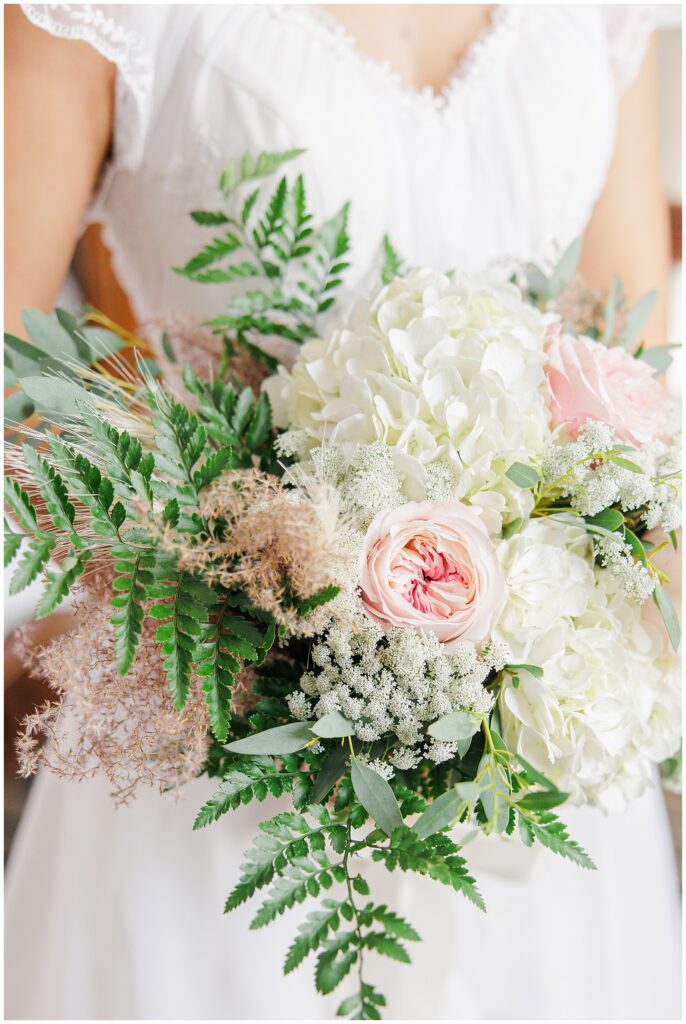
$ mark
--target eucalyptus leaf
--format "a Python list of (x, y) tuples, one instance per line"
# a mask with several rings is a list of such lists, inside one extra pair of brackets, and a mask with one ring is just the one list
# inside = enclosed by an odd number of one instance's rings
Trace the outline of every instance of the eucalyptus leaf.
[(311, 803), (318, 804), (326, 797), (347, 768), (350, 754), (349, 747), (341, 745), (332, 752), (324, 763), (314, 781), (310, 799)]
[(564, 252), (549, 279), (547, 289), (547, 299), (557, 298), (569, 282), (574, 278), (579, 264), (583, 241), (581, 236), (573, 241)]
[(639, 560), (642, 564), (647, 566), (647, 558), (644, 543), (629, 529), (625, 526), (624, 531), (624, 537), (626, 541), (631, 547)]
[(454, 788), (456, 792), (463, 801), (470, 805), (476, 802), (480, 794), (480, 786), (473, 782), (468, 781), (457, 783)]
[(461, 799), (455, 789), (451, 789), (437, 797), (412, 825), (412, 830), (418, 834), (421, 839), (425, 839), (437, 832), (453, 824), (460, 813), (460, 809), (466, 807), (464, 799)]
[(662, 584), (658, 584), (653, 593), (653, 599), (659, 610), (663, 619), (666, 628), (674, 651), (678, 651), (680, 644), (680, 625), (678, 616), (670, 598)]
[(617, 465), (632, 472), (639, 474), (643, 474), (644, 470), (637, 464), (619, 455), (610, 454), (609, 457), (612, 462)]
[(565, 802), (569, 794), (558, 790), (546, 790), (542, 791), (530, 792), (516, 801), (517, 807), (529, 810), (549, 810)]
[(509, 824), (510, 791), (504, 771), (490, 751), (486, 751), (482, 758), (477, 774), (482, 776), (480, 787), (480, 799), (486, 818), (486, 831), (503, 832)]
[(227, 744), (227, 749), (235, 753), (246, 754), (264, 754), (277, 755), (297, 752), (307, 745), (313, 738), (309, 722), (294, 722), (256, 733), (237, 741)]
[(479, 730), (481, 723), (479, 718), (462, 711), (456, 711), (442, 717), (429, 725), (427, 731), (430, 736), (441, 741), (453, 742), (470, 738)]
[(52, 358), (61, 360), (66, 358), (74, 361), (81, 362), (79, 351), (78, 347), (70, 335), (53, 317), (34, 309), (23, 309), (22, 314), (22, 321), (31, 341)]
[(20, 382), (22, 389), (40, 410), (60, 413), (75, 417), (79, 415), (79, 403), (89, 400), (88, 392), (76, 384), (58, 377), (44, 376), (23, 377)]
[(543, 674), (543, 669), (539, 666), (536, 665), (523, 663), (519, 664), (512, 663), (505, 666), (506, 671), (513, 674), (518, 674), (525, 671), (536, 678), (542, 678)]
[(607, 345), (611, 342), (613, 338), (615, 330), (617, 306), (622, 291), (620, 279), (615, 275), (612, 280), (608, 294), (605, 310), (603, 340)]
[(653, 289), (641, 297), (631, 310), (626, 315), (622, 329), (619, 336), (619, 342), (625, 347), (630, 348), (638, 341), (644, 328), (652, 313), (657, 300), (657, 290)]
[(30, 417), (35, 411), (35, 405), (27, 395), (22, 391), (19, 390), (12, 393), (5, 398), (4, 409), (5, 423), (22, 423)]
[(361, 763), (355, 757), (351, 765), (351, 779), (354, 791), (358, 799), (366, 811), (389, 837), (395, 829), (403, 826), (402, 814), (394, 794), (388, 782), (372, 769)]
[(548, 292), (548, 279), (539, 267), (534, 264), (528, 264), (525, 270), (529, 289), (539, 298), (546, 299)]
[(508, 539), (516, 533), (520, 528), (523, 521), (521, 517), (517, 517), (502, 528), (502, 539)]
[(540, 478), (538, 471), (533, 467), (519, 462), (515, 462), (506, 470), (506, 476), (514, 483), (522, 489), (529, 489), (537, 486)]
[(317, 736), (325, 738), (334, 738), (351, 736), (355, 734), (355, 727), (353, 723), (338, 711), (334, 711), (324, 716), (311, 724), (311, 731)]
[(458, 758), (464, 758), (467, 754), (471, 746), (472, 741), (472, 737), (466, 737), (463, 739), (455, 741), (457, 750)]
[(585, 517), (585, 522), (592, 525), (599, 526), (608, 531), (613, 532), (620, 529), (624, 524), (624, 515), (618, 510), (611, 508), (607, 508), (593, 516)]
[(673, 361), (672, 357), (670, 353), (672, 349), (679, 349), (681, 346), (677, 344), (666, 344), (643, 349), (638, 358), (652, 367), (658, 375), (664, 373), (670, 366)]
[(523, 758), (521, 754), (515, 754), (516, 759), (531, 777), (536, 782), (541, 785), (546, 789), (550, 791), (558, 791), (558, 787), (553, 783), (541, 772)]

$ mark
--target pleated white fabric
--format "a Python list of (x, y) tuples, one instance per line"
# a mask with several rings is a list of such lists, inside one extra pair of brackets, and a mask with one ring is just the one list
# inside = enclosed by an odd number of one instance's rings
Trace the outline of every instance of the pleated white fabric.
[[(405, 87), (389, 69), (360, 55), (351, 39), (315, 9), (290, 5), (28, 6), (27, 16), (53, 34), (87, 40), (118, 65), (114, 156), (99, 186), (89, 216), (103, 222), (119, 275), (142, 321), (172, 310), (208, 317), (220, 311), (228, 295), (224, 287), (191, 285), (170, 271), (196, 251), (200, 238), (186, 211), (217, 202), (216, 182), (224, 161), (245, 151), (308, 147), (300, 162), (318, 215), (328, 216), (346, 199), (352, 199), (353, 288), (373, 266), (385, 230), (408, 261), (473, 270), (514, 261), (548, 260), (583, 230), (605, 178), (613, 144), (619, 93), (638, 68), (647, 37), (646, 14), (637, 7), (577, 5), (502, 6), (440, 97)], [(191, 832), (192, 818), (213, 784), (199, 779), (179, 805), (146, 791), (129, 808), (115, 809), (102, 782), (71, 785), (43, 775), (36, 782), (10, 858), (7, 886), (6, 1017), (24, 1019), (319, 1019), (333, 1016), (336, 1002), (314, 996), (310, 966), (284, 979), (280, 964), (304, 907), (264, 930), (249, 931), (250, 907), (223, 918), (221, 902), (236, 880), (242, 853), (270, 806), (246, 807), (199, 834)], [(622, 815), (610, 818), (583, 809), (565, 814), (571, 830), (596, 860), (599, 870), (592, 875), (543, 850), (527, 851), (514, 842), (476, 840), (465, 848), (490, 909), (487, 915), (436, 884), (368, 865), (379, 897), (410, 918), (427, 941), (414, 951), (414, 968), (380, 960), (373, 967), (394, 1019), (666, 1019), (680, 1017), (680, 909), (674, 858), (662, 797), (657, 787)]]

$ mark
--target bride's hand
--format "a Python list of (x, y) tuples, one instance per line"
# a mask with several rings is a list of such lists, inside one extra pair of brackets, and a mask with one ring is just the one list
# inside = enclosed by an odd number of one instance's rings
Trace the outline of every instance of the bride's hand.
[(81, 221), (110, 142), (113, 122), (115, 67), (85, 42), (54, 38), (28, 22), (18, 4), (5, 6), (5, 326), (10, 332), (23, 334), (20, 317), (22, 308), (33, 307), (50, 311), (71, 262)]

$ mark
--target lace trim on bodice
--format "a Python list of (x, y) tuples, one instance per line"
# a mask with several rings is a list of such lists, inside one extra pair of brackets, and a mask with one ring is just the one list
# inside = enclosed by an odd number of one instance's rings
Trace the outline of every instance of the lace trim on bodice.
[(470, 107), (469, 101), (479, 92), (479, 86), (488, 70), (501, 63), (517, 39), (519, 27), (525, 12), (519, 5), (497, 5), (493, 8), (489, 25), (478, 35), (455, 71), (441, 91), (436, 93), (431, 86), (417, 87), (408, 84), (390, 62), (377, 59), (363, 52), (347, 28), (328, 11), (316, 5), (281, 4), (269, 6), (270, 14), (291, 24), (296, 23), (325, 46), (374, 80), (377, 86), (401, 99), (403, 104), (425, 115), (432, 115), (439, 120), (447, 113), (459, 110), (465, 114)]

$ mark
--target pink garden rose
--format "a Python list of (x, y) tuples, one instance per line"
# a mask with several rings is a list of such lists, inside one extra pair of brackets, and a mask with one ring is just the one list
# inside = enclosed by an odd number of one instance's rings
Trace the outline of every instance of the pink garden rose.
[(378, 513), (369, 526), (360, 559), (360, 584), (364, 605), (371, 617), (383, 624), (412, 628), (425, 634), (433, 634), (448, 648), (457, 641), (483, 642), (488, 639), (505, 603), (506, 589), (492, 542), (478, 515), (466, 505), (455, 501), (408, 502), (400, 507)]
[(609, 348), (591, 339), (560, 334), (553, 337), (548, 348), (549, 363), (546, 370), (552, 400), (551, 407), (554, 425), (569, 423), (575, 435), (588, 419), (600, 421), (610, 426), (622, 441), (638, 446), (661, 437), (666, 427), (667, 418), (664, 390), (648, 364), (636, 358), (620, 347)]

